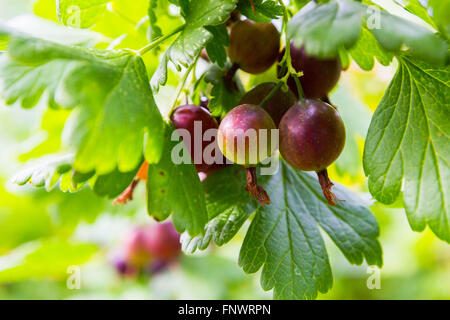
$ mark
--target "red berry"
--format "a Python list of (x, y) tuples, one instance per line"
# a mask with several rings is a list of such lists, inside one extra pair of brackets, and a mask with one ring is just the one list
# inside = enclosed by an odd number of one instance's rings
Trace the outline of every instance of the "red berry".
[[(308, 55), (303, 48), (299, 48), (295, 47), (292, 41), (290, 45), (292, 64), (293, 68), (298, 72), (302, 71), (303, 75), (299, 79), (306, 98), (315, 99), (320, 99), (325, 97), (335, 87), (339, 80), (342, 68), (339, 58), (331, 59), (320, 59)], [(291, 90), (297, 95), (297, 85), (292, 77), (288, 79), (288, 84)], [(284, 49), (282, 55), (284, 55)]]
[(120, 275), (125, 277), (127, 276), (131, 276), (136, 275), (137, 271), (133, 266), (129, 264), (124, 256), (117, 256), (113, 259), (112, 264), (116, 270)]
[[(200, 172), (209, 173), (223, 166), (220, 164), (208, 164), (204, 161), (203, 152), (208, 145), (212, 143), (217, 143), (214, 136), (211, 141), (204, 141), (203, 136), (206, 131), (210, 129), (218, 129), (218, 124), (207, 109), (203, 107), (194, 105), (185, 105), (175, 109), (171, 116), (171, 121), (176, 129), (186, 129), (189, 133), (191, 138), (189, 143), (190, 147), (189, 150), (193, 161), (200, 160), (200, 163), (195, 164), (197, 171)], [(195, 122), (201, 123), (201, 132), (196, 137), (195, 129)], [(198, 144), (202, 143), (196, 155), (195, 144), (196, 140)], [(212, 156), (215, 155), (213, 151)]]
[[(272, 118), (276, 126), (278, 126), (283, 116), (288, 110), (292, 106), (296, 103), (297, 99), (290, 89), (286, 93), (280, 88), (269, 101), (265, 104), (264, 108), (269, 114)], [(268, 83), (263, 83), (255, 87), (244, 95), (239, 104), (250, 104), (259, 105), (265, 98), (277, 85), (274, 83), (266, 82)]]
[(280, 36), (278, 31), (272, 23), (262, 23), (249, 20), (235, 22), (231, 28), (230, 35), (230, 44), (228, 50), (228, 54), (232, 62), (237, 64), (243, 71), (254, 74), (262, 73), (271, 67), (277, 59), (280, 48)]
[(140, 269), (147, 265), (152, 259), (149, 247), (149, 239), (148, 228), (139, 226), (134, 228), (126, 235), (124, 243), (124, 253), (126, 262), (131, 266), (135, 268)]
[(287, 112), (281, 121), (280, 126), (280, 151), (284, 159), (294, 167), (301, 170), (318, 172), (324, 170), (338, 158), (342, 151), (345, 144), (345, 129), (344, 124), (337, 110), (328, 104), (317, 100), (308, 100), (298, 102)]
[(180, 236), (175, 229), (171, 222), (164, 222), (151, 226), (148, 232), (149, 242), (148, 242), (150, 251), (154, 257), (160, 261), (166, 262), (174, 260), (181, 252)]
[(277, 141), (271, 141), (272, 130), (276, 128), (272, 118), (264, 109), (256, 105), (245, 104), (237, 107), (231, 110), (222, 121), (219, 128), (218, 136), (219, 146), (222, 152), (227, 158), (235, 163), (249, 167), (254, 166), (271, 156), (272, 152), (278, 148)]

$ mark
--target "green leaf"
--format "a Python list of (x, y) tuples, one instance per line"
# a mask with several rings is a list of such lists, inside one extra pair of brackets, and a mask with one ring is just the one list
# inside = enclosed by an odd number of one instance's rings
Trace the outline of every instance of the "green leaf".
[(409, 21), (390, 14), (382, 10), (379, 20), (380, 24), (380, 28), (376, 27), (370, 30), (382, 47), (390, 51), (399, 52), (405, 44), (408, 47), (411, 54), (420, 59), (430, 63), (444, 64), (447, 56), (448, 44), (441, 38), (426, 28)]
[(22, 106), (29, 108), (35, 106), (44, 94), (49, 105), (55, 107), (75, 108), (69, 119), (65, 129), (71, 144), (76, 150), (74, 170), (85, 173), (95, 170), (97, 174), (106, 174), (118, 168), (121, 172), (127, 172), (135, 169), (141, 161), (143, 152), (148, 162), (157, 162), (161, 156), (163, 129), (163, 120), (155, 103), (148, 82), (146, 70), (141, 58), (126, 50), (111, 51), (67, 46), (29, 37), (16, 35), (10, 38), (8, 55), (1, 58), (0, 64), (1, 92), (7, 103), (12, 104), (20, 99)]
[(408, 11), (413, 14), (417, 16), (437, 30), (438, 28), (431, 17), (430, 16), (427, 11), (427, 8), (422, 5), (419, 0), (396, 0), (394, 1), (403, 7)]
[(182, 66), (186, 67), (192, 64), (205, 46), (213, 38), (213, 34), (206, 29), (205, 26), (215, 26), (224, 23), (228, 18), (231, 12), (235, 9), (237, 0), (191, 0), (187, 9), (183, 14), (185, 20), (185, 24), (183, 29), (177, 38), (167, 50), (164, 54), (161, 62), (158, 68), (152, 77), (151, 82), (152, 88), (156, 91), (167, 82), (167, 70), (169, 61), (174, 64), (176, 69), (180, 71)]
[(392, 54), (384, 50), (378, 43), (372, 34), (366, 28), (362, 28), (361, 36), (353, 48), (349, 51), (354, 61), (358, 64), (360, 68), (366, 71), (372, 70), (375, 64), (374, 57), (379, 61), (382, 65), (387, 66), (392, 62), (393, 56)]
[(209, 42), (206, 46), (207, 54), (211, 61), (217, 63), (222, 69), (227, 61), (227, 53), (225, 47), (229, 46), (229, 41), (228, 32), (225, 24), (215, 26), (209, 26), (205, 27), (213, 36), (213, 40)]
[(376, 199), (386, 204), (392, 204), (399, 196), (404, 179), (403, 198), (409, 221), (413, 230), (422, 232), (427, 224), (437, 236), (450, 243), (450, 151), (449, 147), (450, 117), (450, 69), (436, 69), (407, 56), (399, 58), (399, 68), (373, 117), (368, 134), (364, 154), (364, 166), (366, 174), (369, 178), (369, 190)]
[(10, 263), (0, 265), (0, 283), (13, 283), (33, 279), (46, 279), (51, 278), (55, 279), (66, 280), (68, 275), (68, 268), (72, 266), (77, 266), (88, 261), (97, 250), (96, 245), (79, 243), (75, 244), (60, 240), (49, 240), (41, 242), (37, 241), (29, 243), (16, 249), (7, 257)]
[(6, 51), (7, 47), (8, 40), (8, 36), (0, 34), (0, 51)]
[(162, 32), (161, 28), (157, 25), (157, 16), (155, 12), (158, 6), (158, 0), (150, 0), (149, 3), (148, 15), (150, 24), (149, 29), (150, 40), (154, 40), (162, 36)]
[(450, 1), (436, 0), (429, 0), (428, 5), (429, 9), (431, 9), (433, 18), (442, 34), (448, 39), (450, 39)]
[(115, 198), (121, 194), (131, 183), (135, 177), (139, 168), (138, 166), (136, 169), (129, 172), (121, 172), (117, 170), (107, 174), (96, 177), (95, 181), (93, 185), (93, 189), (96, 194), (103, 197), (107, 197), (111, 199)]
[(332, 274), (326, 249), (319, 227), (325, 231), (352, 264), (361, 264), (365, 258), (368, 264), (381, 266), (382, 262), (381, 248), (377, 239), (379, 232), (377, 223), (370, 211), (361, 204), (361, 200), (343, 187), (338, 185), (334, 187), (334, 191), (339, 199), (344, 200), (333, 207), (329, 206), (323, 196), (316, 178), (308, 173), (297, 171), (281, 160), (278, 174), (271, 177), (264, 185), (272, 200), (271, 204), (258, 209), (245, 238), (240, 254), (239, 263), (247, 273), (256, 273), (262, 266), (261, 285), (264, 290), (274, 289), (274, 297), (278, 299), (314, 299), (318, 292), (327, 292), (332, 286)]
[(65, 173), (70, 172), (73, 160), (73, 155), (50, 155), (40, 159), (25, 169), (15, 175), (12, 179), (13, 182), (21, 186), (29, 183), (36, 187), (45, 187), (47, 191), (50, 191), (57, 183)]
[(400, 53), (406, 45), (412, 55), (431, 63), (444, 64), (447, 56), (448, 44), (436, 34), (421, 26), (397, 16), (392, 15), (380, 9), (378, 16), (378, 11), (370, 10), (362, 3), (351, 0), (332, 0), (327, 3), (307, 6), (297, 13), (287, 25), (288, 37), (294, 39), (296, 46), (304, 46), (309, 54), (324, 58), (337, 56), (341, 48), (351, 48), (360, 37), (363, 24), (372, 33), (382, 48), (395, 53)]
[(213, 116), (220, 116), (224, 115), (233, 108), (237, 106), (240, 100), (244, 94), (244, 90), (237, 76), (234, 77), (234, 80), (237, 85), (237, 91), (230, 89), (224, 78), (225, 74), (225, 70), (228, 70), (231, 66), (228, 62), (224, 70), (222, 70), (216, 65), (211, 65), (209, 69), (205, 72), (204, 82), (212, 84), (212, 88), (210, 93), (211, 97), (208, 107), (211, 112)]
[(328, 3), (321, 5), (313, 5), (305, 7), (294, 16), (289, 22), (287, 26), (288, 38), (294, 39), (296, 46), (304, 46), (306, 50), (309, 54), (321, 57), (332, 57), (337, 56), (341, 47), (349, 48), (359, 39), (363, 18), (362, 13), (365, 8), (363, 4), (349, 0), (333, 0)]
[(105, 11), (110, 0), (57, 0), (57, 10), (58, 20), (64, 24), (71, 27), (82, 28), (88, 28), (96, 23), (101, 17)]
[(149, 165), (147, 188), (147, 199), (148, 213), (158, 221), (162, 221), (168, 218), (172, 214), (173, 221), (176, 228), (180, 233), (186, 230), (191, 236), (195, 236), (203, 232), (204, 227), (208, 220), (208, 216), (206, 208), (204, 192), (201, 183), (194, 165), (190, 163), (175, 164), (172, 158), (172, 151), (175, 146), (179, 145), (183, 147), (183, 154), (187, 154), (190, 160), (189, 150), (186, 149), (182, 141), (172, 141), (171, 136), (179, 137), (178, 136), (171, 125), (170, 130), (166, 130), (165, 146), (160, 163)]
[(278, 2), (274, 0), (253, 0), (253, 2), (256, 13), (256, 15), (254, 11), (249, 0), (239, 0), (237, 7), (241, 14), (245, 15), (245, 16), (254, 21), (263, 22), (270, 22), (272, 19), (276, 19), (283, 15), (284, 10), (282, 6), (278, 4)]
[(245, 172), (241, 167), (233, 166), (221, 170), (211, 175), (203, 182), (206, 198), (206, 205), (208, 213), (209, 221), (206, 225), (204, 235), (199, 235), (193, 238), (186, 233), (182, 235), (181, 240), (183, 251), (190, 254), (197, 250), (205, 250), (213, 239), (218, 246), (226, 244), (234, 237), (248, 218), (255, 210), (257, 205), (254, 200), (244, 188), (246, 180)]

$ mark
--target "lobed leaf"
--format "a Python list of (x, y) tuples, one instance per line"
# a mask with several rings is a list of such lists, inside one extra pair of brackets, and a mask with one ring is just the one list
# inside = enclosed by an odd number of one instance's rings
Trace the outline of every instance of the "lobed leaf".
[(35, 162), (31, 165), (15, 175), (12, 179), (13, 182), (19, 185), (31, 184), (36, 187), (45, 187), (48, 192), (54, 187), (64, 174), (71, 171), (71, 165), (73, 161), (73, 155), (53, 155), (51, 156), (47, 156)]
[[(383, 49), (399, 54), (406, 47), (412, 55), (431, 63), (444, 64), (447, 57), (448, 43), (428, 29), (382, 10), (369, 10), (368, 6), (352, 0), (332, 0), (324, 4), (313, 4), (306, 6), (291, 19), (287, 27), (288, 37), (294, 39), (296, 46), (304, 46), (306, 51), (310, 54), (323, 58), (333, 57), (337, 56), (342, 48), (348, 49), (354, 46), (362, 34), (361, 27), (366, 27), (373, 35)], [(374, 50), (379, 51), (379, 47)]]
[(272, 203), (258, 209), (245, 238), (240, 254), (239, 263), (247, 273), (256, 273), (262, 266), (261, 283), (264, 290), (274, 289), (274, 297), (278, 299), (314, 299), (318, 292), (327, 292), (332, 286), (332, 276), (327, 253), (319, 228), (323, 229), (340, 249), (348, 260), (354, 264), (361, 264), (365, 258), (367, 263), (381, 266), (382, 261), (380, 244), (377, 239), (379, 234), (377, 222), (371, 212), (361, 204), (361, 200), (341, 186), (335, 186), (334, 190), (338, 198), (344, 200), (334, 207), (330, 207), (324, 199), (316, 178), (307, 173), (297, 171), (281, 160), (279, 172), (271, 178), (263, 185), (270, 195)]
[(123, 172), (134, 170), (141, 161), (143, 152), (148, 162), (157, 162), (161, 154), (163, 130), (163, 120), (155, 103), (148, 82), (146, 70), (141, 58), (128, 51), (122, 50), (117, 51), (92, 49), (63, 45), (22, 35), (15, 35), (10, 38), (8, 54), (0, 59), (0, 73), (2, 94), (8, 105), (20, 100), (23, 107), (31, 108), (36, 105), (42, 96), (46, 97), (48, 104), (53, 107), (75, 108), (65, 128), (68, 137), (76, 153), (73, 166), (76, 171), (87, 172), (95, 170), (98, 175), (109, 173), (117, 168)]
[(181, 240), (183, 251), (187, 253), (192, 253), (198, 250), (205, 250), (213, 239), (216, 245), (221, 246), (229, 242), (236, 234), (245, 222), (255, 210), (257, 205), (253, 199), (244, 188), (246, 179), (244, 170), (240, 167), (232, 166), (221, 170), (209, 176), (203, 183), (203, 187), (205, 191), (206, 202), (206, 206), (208, 213), (208, 218), (209, 222), (206, 224), (204, 234), (193, 237), (186, 233), (182, 235)]
[(239, 0), (237, 7), (241, 14), (245, 15), (245, 16), (254, 21), (263, 22), (269, 22), (273, 19), (276, 19), (282, 16), (284, 11), (283, 7), (275, 0), (252, 0), (255, 11), (253, 11), (253, 8), (249, 0)]
[(206, 50), (209, 58), (212, 62), (217, 63), (222, 69), (227, 61), (227, 53), (225, 47), (229, 46), (229, 38), (227, 29), (225, 24), (215, 26), (209, 26), (205, 27), (213, 36), (213, 40), (209, 42), (206, 46)]
[(211, 112), (213, 116), (220, 116), (224, 115), (233, 108), (237, 106), (240, 100), (244, 94), (244, 90), (240, 81), (236, 75), (233, 80), (237, 86), (237, 90), (229, 88), (229, 84), (226, 83), (225, 78), (225, 72), (232, 66), (228, 63), (224, 70), (220, 69), (217, 65), (213, 65), (209, 67), (205, 74), (204, 79), (205, 82), (211, 84), (212, 88), (210, 93), (211, 97), (208, 107)]
[(172, 135), (177, 136), (172, 125), (169, 130), (166, 130), (165, 144), (163, 154), (161, 159), (158, 163), (149, 165), (147, 185), (147, 203), (148, 213), (158, 221), (162, 221), (166, 219), (171, 215), (176, 229), (181, 233), (186, 230), (191, 236), (195, 236), (203, 232), (204, 227), (208, 220), (204, 193), (196, 170), (194, 165), (190, 163), (175, 164), (172, 158), (172, 151), (178, 143), (184, 148), (183, 153), (190, 156), (182, 141), (172, 141)]
[(304, 46), (306, 50), (309, 54), (321, 57), (332, 57), (337, 56), (341, 47), (349, 48), (355, 44), (359, 37), (363, 20), (363, 11), (366, 7), (361, 3), (350, 0), (333, 0), (325, 4), (319, 5), (308, 5), (298, 12), (289, 22), (287, 26), (288, 38), (294, 39), (296, 46)]
[(181, 70), (182, 66), (187, 67), (193, 63), (200, 52), (213, 37), (213, 34), (204, 27), (209, 26), (216, 26), (225, 22), (230, 15), (231, 11), (235, 9), (237, 0), (190, 0), (188, 6), (184, 6), (183, 15), (185, 20), (185, 24), (183, 29), (176, 39), (164, 54), (158, 68), (152, 77), (151, 82), (152, 88), (156, 91), (167, 82), (167, 70), (169, 61), (174, 64), (177, 70)]
[(378, 43), (372, 34), (366, 28), (362, 28), (360, 37), (355, 46), (350, 49), (349, 52), (354, 61), (357, 63), (362, 70), (368, 71), (372, 70), (375, 64), (375, 57), (382, 65), (387, 66), (392, 62), (393, 56), (391, 53), (385, 51)]
[(381, 16), (379, 20), (380, 25), (370, 30), (382, 47), (389, 51), (398, 52), (405, 46), (409, 49), (409, 53), (422, 60), (431, 63), (444, 65), (447, 56), (448, 44), (440, 36), (421, 26), (396, 16), (390, 14), (381, 10)]
[(385, 95), (373, 117), (367, 137), (364, 154), (364, 170), (369, 179), (369, 189), (376, 199), (387, 204), (393, 203), (399, 196), (404, 180), (403, 198), (407, 215), (413, 231), (422, 231), (427, 224), (438, 237), (450, 243), (450, 152), (449, 148), (450, 116), (450, 69), (433, 68), (428, 65), (408, 56), (402, 56), (399, 60), (400, 66)]

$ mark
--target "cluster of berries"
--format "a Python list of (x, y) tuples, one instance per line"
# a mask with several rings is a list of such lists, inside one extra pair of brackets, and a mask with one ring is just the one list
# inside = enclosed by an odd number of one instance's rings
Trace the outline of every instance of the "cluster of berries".
[[(213, 117), (205, 104), (198, 106), (189, 104), (176, 108), (171, 115), (171, 121), (176, 129), (186, 129), (190, 134), (190, 140), (185, 142), (192, 158), (199, 158), (196, 153), (201, 152), (200, 159), (202, 159), (204, 149), (211, 143), (217, 143), (222, 154), (233, 163), (244, 166), (247, 171), (247, 190), (262, 204), (270, 204), (270, 199), (265, 191), (257, 185), (255, 169), (256, 165), (267, 159), (278, 149), (285, 160), (294, 167), (300, 170), (317, 172), (324, 195), (330, 204), (335, 205), (336, 198), (331, 190), (332, 184), (325, 169), (336, 160), (342, 151), (345, 143), (345, 126), (336, 108), (329, 103), (328, 94), (338, 82), (342, 67), (339, 59), (321, 59), (309, 56), (303, 48), (299, 48), (290, 42), (290, 59), (292, 67), (303, 75), (295, 80), (296, 75), (290, 75), (287, 79), (288, 91), (275, 83), (263, 83), (253, 88), (241, 99), (240, 104), (233, 109), (221, 120)], [(239, 69), (251, 74), (263, 73), (278, 61), (285, 62), (284, 56), (287, 49), (280, 50), (280, 34), (273, 24), (239, 19), (229, 24), (230, 43), (228, 49), (228, 56), (233, 64), (231, 78), (229, 72), (223, 76), (233, 79), (235, 70)], [(203, 141), (201, 150), (194, 150), (196, 136), (194, 128), (196, 122), (201, 123), (201, 137), (208, 129), (217, 129), (217, 136), (211, 141)], [(210, 164), (203, 160), (195, 163), (196, 169), (203, 178), (226, 165), (226, 161)], [(286, 66), (279, 63), (278, 72), (279, 78), (287, 75)], [(250, 141), (247, 132), (252, 129), (256, 135), (256, 141)], [(146, 164), (139, 172), (139, 178), (146, 179)], [(278, 142), (271, 139), (272, 131), (278, 129)], [(245, 142), (239, 145), (239, 141)]]

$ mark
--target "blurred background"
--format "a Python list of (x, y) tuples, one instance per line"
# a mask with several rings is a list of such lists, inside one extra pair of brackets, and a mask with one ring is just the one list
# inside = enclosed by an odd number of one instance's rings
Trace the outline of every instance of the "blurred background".
[[(60, 149), (64, 122), (70, 112), (50, 110), (43, 106), (30, 110), (22, 110), (19, 106), (5, 107), (0, 97), (0, 299), (271, 299), (271, 292), (263, 292), (259, 285), (259, 274), (247, 275), (237, 266), (239, 251), (248, 223), (230, 243), (220, 249), (211, 245), (208, 250), (190, 256), (182, 255), (176, 243), (178, 235), (173, 231), (170, 223), (158, 226), (147, 216), (144, 185), (138, 187), (134, 200), (125, 206), (114, 206), (110, 201), (98, 197), (87, 187), (76, 193), (64, 193), (57, 188), (49, 192), (29, 186), (20, 187), (11, 183), (12, 176), (24, 168), (29, 161)], [(361, 161), (365, 137), (371, 117), (396, 69), (395, 62), (387, 68), (377, 64), (372, 72), (364, 72), (353, 63), (343, 74), (338, 87), (331, 96), (331, 101), (337, 105), (348, 129), (347, 145), (340, 159), (330, 170), (331, 178), (344, 184), (372, 202), (371, 209), (379, 223), (381, 232), (380, 239), (384, 253), (384, 266), (380, 271), (381, 289), (368, 289), (367, 280), (374, 273), (365, 266), (351, 266), (326, 235), (327, 246), (335, 281), (332, 290), (326, 294), (319, 294), (319, 299), (450, 299), (450, 246), (436, 238), (428, 229), (421, 234), (412, 232), (400, 203), (387, 207), (373, 201), (368, 192)], [(139, 48), (148, 41), (146, 14), (148, 0), (129, 1), (117, 0), (94, 29), (97, 33), (63, 28), (56, 23), (55, 0), (0, 0), (0, 21), (27, 32), (54, 39), (69, 35), (84, 41), (95, 41), (98, 47), (122, 47)], [(267, 74), (243, 80), (248, 88), (271, 77)], [(161, 104), (176, 84), (171, 76), (172, 81), (156, 98)], [(146, 61), (150, 73), (157, 64)], [(159, 239), (150, 239), (152, 234), (162, 234)], [(158, 59), (151, 55), (147, 59)]]

